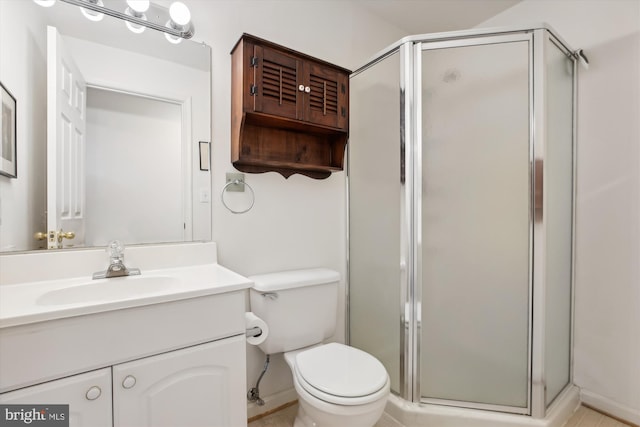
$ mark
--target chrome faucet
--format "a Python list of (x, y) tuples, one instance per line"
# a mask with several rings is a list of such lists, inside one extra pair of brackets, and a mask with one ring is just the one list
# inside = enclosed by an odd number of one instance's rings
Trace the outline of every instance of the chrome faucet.
[(124, 246), (117, 240), (115, 240), (110, 242), (107, 247), (107, 251), (109, 254), (110, 261), (107, 270), (94, 273), (93, 275), (93, 279), (98, 279), (109, 278), (133, 275), (141, 275), (140, 269), (136, 268), (127, 268), (124, 264)]

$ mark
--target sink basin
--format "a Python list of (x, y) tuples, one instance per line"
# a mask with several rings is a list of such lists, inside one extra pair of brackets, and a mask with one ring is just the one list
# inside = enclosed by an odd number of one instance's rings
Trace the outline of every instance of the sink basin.
[[(0, 284), (0, 333), (7, 327), (22, 326), (32, 323), (94, 314), (192, 299), (246, 289), (252, 285), (249, 280), (215, 263), (210, 263), (159, 269), (144, 269), (141, 275), (92, 280), (90, 275), (75, 277), (10, 284)], [(0, 261), (1, 268), (4, 275), (4, 261)]]
[(54, 290), (44, 293), (36, 299), (36, 304), (43, 305), (53, 305), (72, 304), (113, 301), (114, 300), (123, 300), (161, 293), (171, 288), (176, 288), (180, 285), (180, 281), (177, 277), (161, 276), (127, 276), (123, 277), (94, 280), (68, 287)]

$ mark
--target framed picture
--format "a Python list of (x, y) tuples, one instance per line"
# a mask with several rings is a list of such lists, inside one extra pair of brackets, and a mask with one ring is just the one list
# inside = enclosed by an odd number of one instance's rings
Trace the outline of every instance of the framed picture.
[(17, 178), (16, 145), (16, 100), (8, 90), (0, 82), (1, 92), (1, 104), (0, 125), (1, 133), (0, 156), (0, 174), (13, 178)]

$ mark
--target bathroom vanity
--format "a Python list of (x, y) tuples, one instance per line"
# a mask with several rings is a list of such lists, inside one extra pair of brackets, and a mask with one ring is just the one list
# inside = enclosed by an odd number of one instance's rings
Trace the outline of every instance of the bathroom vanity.
[[(196, 246), (213, 256), (168, 256), (178, 267), (153, 269), (167, 254), (157, 256), (159, 251), (172, 251), (166, 248), (146, 248), (155, 254), (140, 255), (145, 248), (133, 248), (128, 263), (134, 266), (135, 258), (139, 259), (142, 275), (93, 281), (86, 276), (0, 285), (0, 403), (69, 404), (71, 426), (219, 426), (242, 425), (246, 423), (245, 380), (245, 290), (252, 285), (249, 280), (215, 263), (215, 244), (178, 245), (192, 252)], [(66, 257), (92, 258), (91, 251), (79, 251)], [(104, 265), (104, 252), (100, 250), (98, 255)], [(2, 259), (3, 266), (8, 265), (6, 257)], [(209, 263), (191, 264), (209, 259)]]

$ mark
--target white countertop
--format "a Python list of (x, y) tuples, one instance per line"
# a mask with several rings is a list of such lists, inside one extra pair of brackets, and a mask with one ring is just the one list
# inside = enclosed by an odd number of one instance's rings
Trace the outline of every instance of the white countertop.
[[(253, 284), (250, 280), (218, 264), (207, 264), (152, 270), (142, 270), (141, 276), (130, 276), (126, 278), (115, 278), (94, 280), (89, 276), (43, 281), (37, 281), (0, 286), (0, 328), (4, 328), (38, 322), (115, 310), (168, 302), (209, 295), (213, 295), (250, 288)], [(89, 298), (84, 301), (47, 303), (43, 303), (43, 296), (50, 292), (72, 288), (117, 285), (128, 285), (117, 281), (136, 280), (136, 278), (144, 278), (146, 291), (123, 296), (121, 291), (117, 297)], [(154, 276), (161, 280), (171, 277), (170, 285), (159, 286), (155, 290), (152, 279)], [(90, 296), (90, 290), (81, 294)]]

